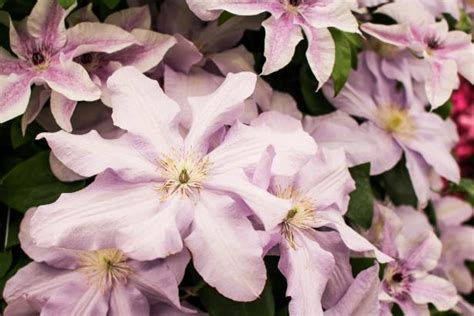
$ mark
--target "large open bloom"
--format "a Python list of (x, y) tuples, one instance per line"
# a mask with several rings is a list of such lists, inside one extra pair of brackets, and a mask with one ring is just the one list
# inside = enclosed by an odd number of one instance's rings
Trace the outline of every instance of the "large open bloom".
[(293, 176), (279, 176), (272, 173), (269, 167), (274, 153), (270, 148), (262, 158), (254, 176), (254, 181), (277, 197), (290, 201), (291, 206), (287, 210), (286, 216), (282, 219), (273, 231), (274, 236), (272, 242), (278, 243), (280, 255), (279, 268), (287, 280), (288, 286), (287, 293), (292, 299), (289, 306), (290, 315), (322, 315), (323, 311), (321, 303), (321, 298), (336, 265), (332, 252), (338, 238), (331, 232), (316, 231), (322, 228), (331, 228), (337, 231), (344, 244), (350, 249), (357, 252), (369, 252), (374, 255), (382, 262), (389, 262), (391, 258), (378, 251), (376, 247), (349, 227), (342, 218), (347, 209), (349, 198), (349, 193), (356, 188), (347, 167), (346, 160), (343, 150), (319, 149), (317, 154)]
[[(255, 299), (262, 290), (266, 279), (262, 256), (262, 241), (247, 217), (253, 211), (268, 230), (274, 228), (285, 215), (290, 206), (288, 201), (274, 196), (251, 183), (245, 172), (256, 163), (267, 146), (271, 143), (276, 148), (277, 156), (271, 167), (277, 174), (294, 173), (316, 152), (316, 145), (310, 136), (304, 132), (298, 121), (278, 113), (266, 113), (247, 126), (237, 122), (244, 101), (253, 91), (257, 77), (251, 73), (229, 74), (219, 88), (210, 95), (189, 98), (193, 120), (188, 133), (179, 130), (180, 109), (178, 105), (164, 94), (156, 81), (149, 79), (132, 67), (123, 67), (108, 80), (115, 124), (129, 132), (118, 139), (106, 140), (94, 132), (83, 135), (71, 135), (64, 132), (43, 135), (60, 161), (79, 175), (92, 176), (101, 173), (88, 188), (72, 194), (64, 194), (56, 203), (39, 208), (32, 220), (32, 236), (39, 244), (45, 246), (60, 246), (83, 249), (107, 248), (115, 244), (132, 258), (147, 260), (170, 255), (181, 251), (184, 245), (191, 251), (195, 267), (205, 280), (225, 295), (235, 300), (248, 301)], [(226, 134), (226, 126), (236, 123)]]
[[(426, 112), (423, 106), (402, 89), (398, 88), (397, 81), (386, 78), (381, 72), (380, 59), (374, 52), (366, 51), (360, 57), (358, 70), (351, 74), (345, 86), (337, 97), (333, 97), (332, 90), (328, 87), (324, 91), (326, 95), (337, 108), (354, 116), (366, 119), (362, 134), (359, 130), (353, 137), (359, 135), (363, 137), (367, 133), (372, 133), (372, 137), (380, 135), (384, 144), (384, 150), (367, 146), (366, 149), (376, 149), (368, 157), (367, 153), (363, 153), (363, 158), (369, 158), (373, 169), (383, 172), (392, 168), (404, 154), (408, 171), (420, 204), (425, 205), (430, 197), (429, 174), (432, 168), (440, 175), (453, 182), (458, 182), (460, 178), (459, 167), (450, 152), (458, 138), (454, 126), (443, 120), (436, 114)], [(352, 146), (344, 144), (345, 140), (338, 141), (353, 157), (357, 155)], [(350, 120), (339, 120), (349, 126), (357, 123)], [(324, 134), (324, 130), (320, 129), (317, 133)], [(333, 139), (339, 137), (334, 134)]]
[(275, 72), (288, 64), (293, 56), (296, 46), (303, 39), (302, 30), (308, 39), (308, 49), (306, 55), (312, 71), (321, 86), (330, 78), (335, 62), (335, 43), (327, 27), (333, 27), (347, 32), (358, 33), (358, 24), (351, 12), (351, 2), (344, 0), (340, 1), (290, 0), (271, 0), (263, 1), (253, 0), (249, 1), (243, 0), (215, 0), (204, 3), (198, 0), (187, 0), (190, 7), (197, 15), (204, 19), (216, 18), (215, 12), (223, 10), (239, 15), (254, 15), (264, 12), (270, 12), (272, 16), (263, 22), (266, 34), (265, 39), (265, 48), (264, 53), (266, 60), (261, 74), (265, 75)]
[(437, 108), (445, 103), (451, 95), (453, 90), (459, 86), (458, 72), (472, 83), (474, 83), (474, 45), (471, 41), (470, 35), (460, 31), (449, 31), (448, 24), (444, 19), (438, 22), (417, 3), (410, 0), (402, 0), (380, 7), (377, 12), (385, 14), (396, 20), (400, 24), (386, 25), (367, 23), (362, 25), (362, 30), (384, 42), (394, 46), (384, 60), (382, 66), (385, 74), (391, 78), (406, 82), (405, 78), (408, 73), (414, 81), (423, 83), (426, 96), (433, 108)]
[(4, 49), (0, 49), (0, 123), (25, 113), (31, 93), (30, 88), (31, 84), (45, 84), (50, 88), (71, 100), (79, 101), (80, 100), (91, 101), (100, 98), (100, 90), (92, 81), (84, 68), (72, 60), (76, 56), (91, 52), (105, 52), (109, 53), (119, 50), (136, 42), (134, 37), (129, 33), (115, 26), (106, 24), (86, 22), (66, 30), (64, 20), (68, 12), (63, 9), (56, 0), (40, 0), (36, 4), (28, 18), (18, 23), (10, 22), (10, 45), (12, 50), (19, 58), (15, 58)]
[(28, 211), (22, 223), (19, 237), (24, 251), (36, 261), (19, 270), (14, 277), (7, 282), (3, 296), (8, 304), (5, 315), (27, 315), (39, 313), (46, 315), (119, 315), (127, 314), (147, 315), (155, 305), (155, 315), (166, 315), (168, 310), (181, 310), (183, 314), (189, 310), (180, 306), (178, 286), (184, 275), (185, 268), (190, 258), (189, 253), (185, 251), (165, 259), (141, 262), (129, 258), (118, 248), (99, 249), (94, 251), (72, 250), (61, 248), (39, 248), (32, 242), (30, 234), (30, 220), (36, 210), (32, 209)]

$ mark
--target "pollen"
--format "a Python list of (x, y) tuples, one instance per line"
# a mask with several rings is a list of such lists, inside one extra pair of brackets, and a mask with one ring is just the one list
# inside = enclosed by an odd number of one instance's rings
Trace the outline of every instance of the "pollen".
[(195, 192), (199, 192), (202, 188), (203, 183), (209, 173), (210, 162), (207, 157), (201, 157), (193, 151), (181, 155), (177, 152), (167, 155), (159, 161), (159, 165), (160, 173), (164, 181), (156, 186), (157, 191), (161, 192), (161, 199), (165, 200), (175, 194), (178, 194), (182, 196), (189, 197)]
[(117, 249), (103, 249), (95, 251), (87, 252), (82, 253), (79, 259), (79, 263), (80, 267), (78, 271), (84, 274), (88, 277), (89, 285), (96, 286), (103, 292), (104, 292), (112, 287), (117, 283), (126, 284), (129, 276), (132, 272), (128, 262), (128, 258), (123, 253), (123, 252)]
[(292, 186), (289, 186), (284, 189), (277, 187), (276, 192), (276, 196), (283, 199), (291, 200), (293, 203), (293, 207), (288, 212), (286, 217), (282, 223), (282, 228), (281, 233), (286, 238), (293, 249), (296, 249), (297, 246), (295, 242), (293, 233), (295, 229), (311, 229), (315, 222), (315, 209), (313, 201), (309, 198), (302, 195)]
[(382, 121), (383, 127), (387, 132), (392, 133), (398, 134), (400, 136), (410, 137), (413, 133), (415, 129), (413, 122), (408, 113), (408, 111), (395, 106), (392, 106), (384, 108), (380, 111), (380, 117)]

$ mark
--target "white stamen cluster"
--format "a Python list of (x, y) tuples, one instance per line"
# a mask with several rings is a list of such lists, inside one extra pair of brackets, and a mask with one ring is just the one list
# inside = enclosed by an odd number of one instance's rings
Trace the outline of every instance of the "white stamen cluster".
[(288, 241), (292, 248), (296, 248), (296, 244), (294, 240), (293, 231), (295, 228), (300, 229), (311, 229), (315, 223), (315, 210), (313, 201), (309, 198), (302, 195), (292, 186), (289, 186), (283, 189), (277, 186), (275, 195), (280, 198), (290, 200), (293, 202), (293, 207), (289, 210), (286, 218), (282, 223), (282, 234)]
[(209, 172), (210, 162), (207, 157), (201, 157), (193, 151), (191, 151), (181, 155), (176, 152), (166, 156), (158, 162), (161, 174), (165, 181), (161, 184), (157, 185), (157, 190), (162, 194), (161, 199), (165, 200), (176, 193), (188, 197), (202, 189), (202, 185)]
[(77, 270), (88, 276), (89, 284), (92, 286), (96, 286), (103, 292), (112, 287), (117, 283), (126, 283), (129, 276), (132, 272), (128, 263), (127, 264), (128, 258), (123, 253), (123, 252), (117, 249), (103, 249), (95, 251), (85, 252), (80, 256), (79, 261), (80, 268)]

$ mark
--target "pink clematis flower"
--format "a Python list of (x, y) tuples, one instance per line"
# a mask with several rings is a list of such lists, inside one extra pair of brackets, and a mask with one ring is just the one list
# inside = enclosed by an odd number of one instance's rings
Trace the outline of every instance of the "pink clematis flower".
[(30, 84), (45, 84), (50, 88), (72, 100), (80, 100), (91, 101), (100, 98), (100, 91), (91, 80), (85, 69), (71, 59), (76, 56), (93, 51), (112, 53), (136, 42), (131, 34), (111, 25), (95, 23), (82, 23), (67, 30), (64, 23), (64, 19), (68, 12), (63, 9), (56, 0), (40, 0), (36, 4), (28, 18), (20, 23), (10, 23), (10, 41), (11, 49), (19, 58), (12, 57), (5, 49), (0, 50), (0, 122), (4, 122), (25, 112), (30, 96)]
[(60, 248), (41, 248), (34, 245), (30, 235), (30, 222), (35, 210), (29, 210), (22, 223), (19, 236), (23, 250), (36, 261), (19, 270), (7, 283), (3, 295), (8, 304), (4, 315), (28, 315), (40, 313), (44, 315), (148, 315), (153, 306), (160, 306), (153, 315), (170, 315), (165, 311), (172, 309), (184, 314), (192, 311), (180, 306), (178, 286), (184, 275), (184, 271), (190, 258), (189, 254), (185, 251), (165, 259), (142, 262), (127, 258), (121, 250), (115, 248), (101, 249), (93, 251), (71, 250)]
[(442, 246), (441, 242), (434, 233), (426, 217), (423, 213), (417, 211), (410, 207), (399, 207), (395, 211), (378, 203), (374, 208), (375, 214), (373, 224), (370, 232), (373, 242), (381, 247), (383, 251), (397, 260), (388, 264), (385, 269), (380, 298), (387, 309), (392, 303), (397, 303), (406, 315), (429, 315), (427, 303), (432, 303), (438, 310), (445, 311), (454, 307), (458, 301), (456, 289), (451, 283), (444, 279), (435, 275), (431, 272), (436, 266), (440, 257)]
[(429, 14), (418, 4), (410, 0), (401, 0), (383, 6), (376, 11), (387, 15), (396, 20), (399, 24), (389, 25), (383, 25), (368, 23), (362, 25), (362, 30), (372, 36), (395, 47), (386, 52), (386, 57), (382, 66), (384, 73), (391, 78), (407, 83), (406, 77), (408, 73), (414, 81), (424, 84), (425, 94), (433, 109), (442, 105), (450, 98), (452, 91), (459, 86), (458, 72), (474, 84), (474, 45), (471, 41), (470, 35), (460, 31), (449, 31), (447, 22), (443, 20), (436, 22), (433, 16)]
[[(220, 133), (225, 125), (234, 125), (242, 109), (242, 102), (253, 92), (256, 76), (250, 73), (230, 74), (213, 94), (188, 99), (193, 115), (192, 125), (184, 138), (179, 129), (179, 106), (164, 94), (156, 81), (149, 79), (132, 67), (123, 67), (108, 79), (111, 96), (114, 123), (129, 132), (118, 139), (105, 140), (94, 132), (83, 135), (73, 135), (62, 132), (40, 135), (46, 139), (60, 161), (79, 175), (92, 176), (101, 173), (89, 187), (73, 194), (65, 194), (52, 205), (40, 207), (32, 220), (32, 235), (39, 245), (91, 249), (107, 248), (117, 244), (129, 257), (141, 260), (150, 260), (180, 252), (184, 246), (191, 251), (195, 268), (206, 281), (224, 295), (234, 300), (250, 301), (258, 297), (264, 286), (266, 277), (262, 256), (262, 241), (247, 217), (254, 212), (268, 230), (274, 228), (285, 215), (289, 205), (288, 201), (274, 197), (251, 183), (245, 172), (254, 166), (267, 146), (272, 143), (278, 153), (271, 169), (279, 174), (294, 173), (316, 152), (316, 146), (311, 137), (303, 131), (301, 125), (285, 116), (272, 113), (260, 117), (249, 126), (237, 123), (227, 132), (224, 140), (216, 144), (210, 143), (216, 133)], [(86, 199), (88, 204), (78, 203)]]
[[(354, 183), (347, 168), (345, 155), (342, 149), (337, 150), (319, 149), (317, 155), (312, 159), (295, 174), (291, 176), (282, 176), (274, 175), (269, 168), (274, 152), (270, 147), (262, 158), (254, 175), (254, 181), (277, 197), (290, 201), (291, 206), (287, 211), (286, 217), (279, 221), (279, 225), (272, 231), (273, 236), (272, 243), (278, 243), (280, 258), (278, 267), (286, 278), (288, 284), (287, 295), (292, 297), (289, 307), (290, 315), (323, 315), (321, 299), (335, 266), (335, 260), (331, 252), (336, 246), (337, 238), (341, 238), (343, 243), (350, 249), (357, 252), (368, 252), (382, 262), (389, 262), (391, 258), (382, 253), (374, 246), (347, 225), (344, 221), (343, 216), (347, 209), (349, 198), (349, 194), (355, 187)], [(334, 236), (332, 232), (321, 232), (316, 230), (324, 227), (336, 230), (340, 236)]]
[(465, 261), (474, 261), (474, 228), (463, 224), (463, 222), (468, 221), (473, 215), (473, 209), (470, 204), (458, 198), (448, 196), (436, 199), (433, 203), (438, 226), (440, 230), (440, 238), (443, 245), (442, 254), (436, 271), (442, 276), (445, 277), (453, 283), (460, 293), (467, 294), (471, 293), (473, 289), (473, 283), (471, 274), (469, 270), (465, 265)]
[[(455, 182), (460, 181), (460, 172), (457, 164), (450, 152), (458, 138), (454, 126), (433, 113), (427, 113), (421, 105), (417, 104), (416, 100), (397, 87), (397, 81), (386, 78), (381, 72), (380, 59), (374, 52), (366, 51), (360, 57), (358, 70), (351, 74), (345, 86), (337, 97), (333, 97), (333, 92), (329, 86), (324, 89), (325, 94), (335, 107), (352, 115), (366, 119), (361, 130), (354, 133), (352, 140), (356, 135), (364, 138), (367, 133), (372, 133), (371, 137), (380, 137), (384, 150), (377, 149), (368, 156), (366, 151), (358, 158), (358, 152), (350, 145), (345, 145), (343, 140), (338, 141), (353, 157), (359, 160), (370, 159), (373, 169), (372, 174), (389, 170), (405, 155), (407, 168), (420, 205), (426, 205), (431, 193), (429, 179), (431, 168), (446, 179)], [(317, 132), (316, 139), (325, 137), (328, 142), (330, 134), (321, 128)], [(358, 123), (346, 119), (344, 124), (350, 126)], [(367, 143), (367, 140), (362, 140), (361, 144)], [(374, 148), (367, 145), (367, 149)]]
[(343, 31), (354, 33), (358, 31), (358, 24), (351, 12), (351, 1), (344, 1), (327, 0), (323, 1), (307, 0), (268, 0), (264, 1), (252, 0), (213, 0), (205, 3), (197, 0), (187, 0), (190, 7), (197, 15), (204, 19), (215, 18), (217, 13), (223, 10), (240, 15), (253, 15), (265, 12), (270, 12), (272, 16), (263, 22), (266, 34), (264, 55), (267, 58), (262, 70), (262, 75), (268, 75), (286, 66), (291, 60), (297, 44), (303, 39), (302, 30), (308, 39), (308, 49), (306, 55), (313, 73), (321, 86), (330, 78), (335, 62), (335, 43), (327, 27), (334, 27)]

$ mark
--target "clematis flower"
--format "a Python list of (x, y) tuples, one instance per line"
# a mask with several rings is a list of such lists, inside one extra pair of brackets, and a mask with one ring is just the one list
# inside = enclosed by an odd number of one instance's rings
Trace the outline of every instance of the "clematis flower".
[(440, 276), (445, 277), (453, 283), (460, 293), (467, 294), (471, 293), (473, 289), (473, 283), (471, 274), (469, 270), (465, 265), (465, 261), (474, 261), (474, 228), (463, 224), (463, 222), (468, 221), (473, 215), (473, 209), (470, 204), (458, 198), (448, 196), (436, 199), (433, 203), (438, 226), (440, 230), (440, 237), (443, 247), (441, 257), (436, 270)]
[(100, 91), (91, 80), (85, 69), (71, 59), (76, 56), (94, 51), (111, 53), (133, 44), (135, 40), (132, 35), (114, 26), (96, 23), (83, 23), (67, 30), (65, 28), (64, 19), (68, 12), (63, 9), (56, 0), (39, 0), (36, 4), (28, 18), (20, 23), (10, 23), (10, 45), (12, 50), (19, 58), (15, 58), (4, 49), (0, 50), (0, 122), (4, 122), (25, 112), (30, 96), (30, 85), (35, 84), (45, 84), (50, 88), (72, 100), (80, 100), (91, 101), (100, 98)]
[(315, 230), (323, 227), (336, 230), (343, 242), (348, 248), (357, 252), (369, 252), (374, 255), (382, 262), (389, 262), (391, 258), (380, 252), (369, 242), (349, 227), (344, 221), (343, 216), (347, 209), (350, 192), (356, 188), (348, 170), (344, 153), (342, 149), (337, 150), (319, 149), (316, 156), (312, 159), (295, 174), (291, 176), (280, 176), (272, 174), (269, 166), (274, 153), (270, 147), (262, 158), (254, 176), (254, 181), (277, 197), (290, 201), (291, 206), (287, 211), (286, 217), (280, 220), (279, 224), (272, 232), (274, 236), (272, 242), (278, 244), (280, 259), (278, 266), (288, 283), (287, 295), (292, 297), (289, 307), (290, 315), (323, 315), (321, 298), (335, 266), (335, 262), (326, 238), (336, 238)]
[[(176, 44), (176, 40), (171, 36), (151, 31), (151, 18), (148, 6), (130, 8), (115, 12), (106, 18), (104, 24), (114, 25), (130, 33), (136, 39), (136, 43), (118, 51), (112, 53), (98, 52), (89, 52), (76, 57), (74, 60), (85, 68), (93, 81), (101, 90), (102, 94), (101, 99), (107, 104), (106, 80), (113, 72), (122, 66), (133, 66), (144, 73), (150, 70), (159, 64), (162, 60), (165, 54), (172, 46)], [(51, 97), (51, 111), (59, 126), (68, 132), (72, 132), (71, 117), (76, 107), (77, 102), (69, 99), (65, 96), (57, 92), (53, 91)], [(76, 14), (74, 21), (78, 23), (89, 21), (98, 21), (98, 19), (91, 10), (91, 6), (87, 6), (75, 12)]]
[(335, 43), (327, 27), (333, 27), (343, 31), (353, 33), (358, 32), (358, 24), (351, 12), (351, 1), (329, 1), (299, 0), (271, 0), (267, 1), (247, 0), (213, 0), (205, 3), (195, 0), (187, 0), (188, 5), (197, 15), (203, 19), (215, 18), (217, 13), (223, 10), (239, 15), (254, 15), (264, 12), (270, 12), (272, 16), (263, 22), (266, 34), (264, 54), (266, 58), (262, 71), (262, 75), (267, 75), (281, 69), (290, 62), (298, 43), (303, 39), (302, 30), (308, 39), (308, 49), (306, 55), (312, 71), (321, 86), (330, 78), (335, 62)]
[(429, 14), (418, 4), (410, 0), (401, 0), (381, 7), (376, 12), (385, 14), (396, 20), (400, 24), (388, 25), (383, 25), (368, 23), (362, 25), (361, 29), (368, 34), (401, 50), (401, 52), (390, 53), (383, 63), (382, 68), (385, 74), (391, 78), (399, 80), (406, 83), (405, 77), (408, 72), (414, 81), (423, 83), (427, 98), (433, 109), (442, 105), (450, 98), (452, 91), (459, 86), (458, 72), (472, 83), (474, 83), (474, 46), (469, 35), (460, 31), (449, 31), (447, 22), (443, 20), (436, 22), (433, 16)]
[[(457, 139), (457, 135), (454, 126), (444, 121), (434, 113), (427, 113), (419, 103), (402, 89), (397, 89), (397, 81), (386, 78), (381, 72), (380, 59), (374, 52), (366, 51), (360, 57), (358, 70), (351, 74), (345, 86), (337, 97), (333, 97), (333, 93), (329, 86), (324, 89), (325, 95), (335, 107), (352, 115), (365, 119), (364, 130), (375, 135), (383, 133), (381, 142), (385, 143), (383, 151), (377, 150), (371, 153), (370, 161), (373, 169), (381, 172), (389, 170), (397, 163), (404, 153), (406, 160), (406, 164), (419, 204), (426, 205), (431, 193), (430, 189), (429, 176), (431, 168), (446, 179), (455, 182), (460, 181), (460, 173), (458, 165), (450, 153)], [(343, 146), (354, 155), (358, 155), (351, 146)], [(385, 136), (390, 136), (390, 140)]]
[(127, 258), (121, 250), (114, 248), (91, 251), (71, 250), (60, 248), (42, 248), (35, 246), (30, 237), (30, 220), (36, 210), (32, 209), (27, 212), (21, 226), (20, 239), (23, 250), (36, 261), (19, 270), (6, 284), (3, 296), (8, 304), (4, 315), (27, 315), (39, 313), (43, 315), (118, 315), (128, 314), (147, 315), (152, 306), (159, 305), (164, 307), (155, 311), (155, 315), (164, 315), (167, 309), (175, 309), (183, 314), (190, 311), (180, 305), (178, 287), (183, 277), (185, 268), (190, 258), (189, 254), (185, 251), (168, 258), (142, 262)]
[[(129, 132), (117, 139), (105, 140), (93, 132), (83, 135), (73, 135), (63, 132), (43, 134), (58, 159), (79, 175), (92, 176), (100, 173), (92, 184), (82, 191), (63, 195), (53, 204), (39, 208), (32, 220), (32, 235), (38, 244), (44, 246), (58, 246), (93, 250), (117, 245), (127, 256), (140, 260), (150, 260), (181, 252), (184, 246), (191, 251), (195, 268), (208, 283), (229, 298), (240, 301), (250, 301), (258, 297), (264, 286), (266, 277), (262, 256), (262, 241), (247, 217), (253, 211), (268, 230), (273, 228), (284, 217), (289, 206), (288, 201), (274, 197), (251, 183), (245, 172), (254, 166), (267, 146), (271, 144), (276, 148), (277, 158), (272, 165), (272, 170), (279, 174), (294, 173), (316, 152), (316, 146), (311, 137), (302, 130), (301, 124), (277, 113), (267, 113), (247, 126), (237, 122), (243, 101), (253, 92), (256, 76), (250, 73), (230, 74), (217, 90), (209, 95), (189, 99), (193, 115), (193, 121), (188, 133), (183, 137), (178, 129), (179, 106), (164, 94), (156, 81), (149, 79), (130, 66), (116, 71), (108, 80), (115, 124)], [(210, 139), (226, 125), (235, 125), (227, 132), (223, 141), (211, 146)], [(77, 202), (86, 200), (86, 204)]]
[(380, 298), (387, 309), (392, 303), (397, 303), (406, 315), (429, 315), (427, 303), (432, 303), (438, 310), (445, 311), (454, 307), (458, 301), (456, 289), (450, 282), (431, 273), (436, 266), (440, 257), (442, 245), (440, 240), (436, 237), (426, 217), (423, 213), (417, 211), (410, 207), (400, 207), (394, 210), (377, 203), (374, 209), (375, 215), (371, 231), (373, 242), (379, 246), (386, 253), (396, 259), (385, 267)]

